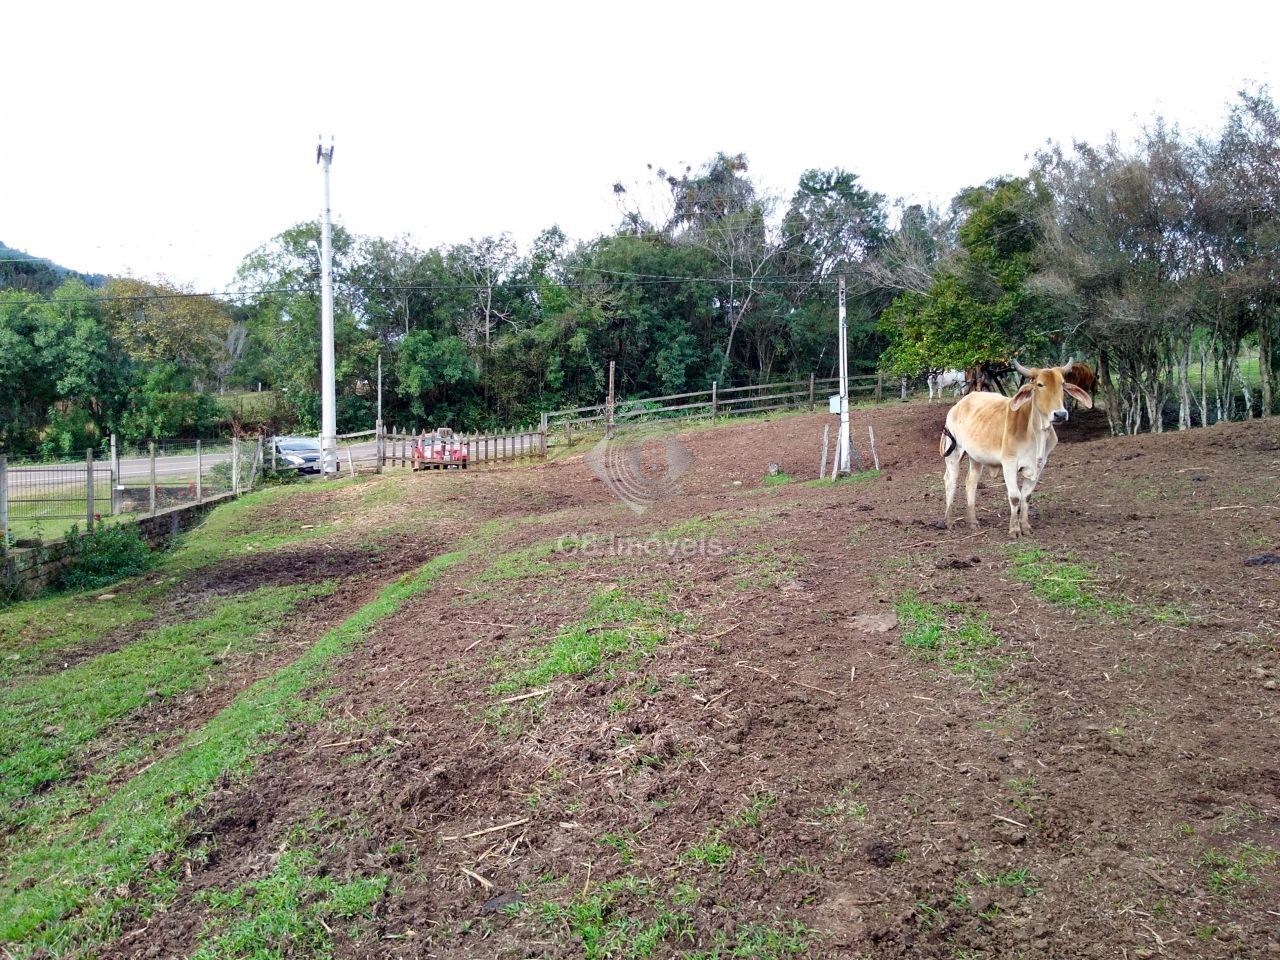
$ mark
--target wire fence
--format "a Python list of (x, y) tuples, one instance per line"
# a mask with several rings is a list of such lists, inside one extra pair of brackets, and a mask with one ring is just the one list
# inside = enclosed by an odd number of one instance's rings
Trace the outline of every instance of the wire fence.
[(0, 455), (0, 545), (46, 542), (63, 538), (74, 530), (87, 533), (99, 525), (158, 514), (169, 509), (252, 488), (262, 478), (262, 447), (260, 441), (229, 440), (225, 441), (165, 440), (139, 447), (112, 447), (115, 454), (97, 461), (89, 451), (83, 464), (8, 465)]

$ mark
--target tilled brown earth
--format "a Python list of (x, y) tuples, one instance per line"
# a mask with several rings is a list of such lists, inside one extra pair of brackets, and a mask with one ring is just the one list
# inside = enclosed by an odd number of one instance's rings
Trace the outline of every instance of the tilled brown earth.
[[(1280, 566), (1243, 563), (1280, 545), (1280, 429), (1267, 422), (1170, 435), (1095, 440), (1096, 431), (1069, 424), (1034, 500), (1032, 546), (1045, 550), (1039, 593), (1016, 577), (1001, 486), (980, 491), (982, 531), (942, 530), (937, 436), (946, 407), (915, 404), (855, 414), (855, 441), (875, 423), (881, 475), (813, 487), (823, 416), (692, 432), (681, 437), (695, 459), (678, 496), (634, 517), (576, 457), (540, 466), (429, 478), (408, 492), (413, 509), (448, 517), (431, 529), (463, 543), (489, 521), (490, 541), (359, 647), (337, 671), (321, 728), (298, 730), (245, 785), (228, 782), (207, 804), (194, 835), (215, 849), (168, 910), (114, 948), (113, 956), (188, 955), (210, 919), (201, 891), (236, 889), (267, 874), (301, 823), (327, 822), (312, 838), (332, 876), (389, 875), (391, 883), (372, 920), (330, 931), (336, 955), (362, 957), (1258, 957), (1280, 955), (1280, 759), (1277, 626)], [(618, 655), (585, 675), (490, 688), (579, 621), (588, 636), (612, 625), (589, 620), (600, 595), (644, 599), (663, 610), (662, 640), (647, 655)], [(906, 647), (899, 612), (914, 602), (999, 639), (981, 675)], [(761, 485), (771, 462), (797, 479), (776, 487)], [(1074, 599), (1045, 600), (1059, 579), (1079, 589)]]

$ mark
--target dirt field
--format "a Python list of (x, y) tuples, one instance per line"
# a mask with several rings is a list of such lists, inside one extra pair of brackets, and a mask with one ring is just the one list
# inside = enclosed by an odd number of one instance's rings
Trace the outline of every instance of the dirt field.
[[(1261, 422), (1114, 440), (1089, 416), (1067, 425), (1032, 504), (1033, 536), (1011, 544), (1002, 482), (979, 491), (980, 531), (941, 529), (940, 405), (916, 403), (855, 412), (855, 442), (874, 424), (882, 467), (836, 483), (815, 481), (823, 416), (796, 416), (680, 434), (693, 459), (677, 495), (636, 516), (574, 454), (543, 464), (455, 474), (397, 475), (255, 496), (190, 540), (154, 574), (78, 605), (0, 612), (0, 685), (16, 726), (0, 815), (0, 932), (13, 956), (195, 957), (1190, 958), (1280, 957), (1280, 565), (1257, 560), (1280, 548), (1280, 424)], [(110, 696), (56, 681), (78, 669), (115, 678)], [(155, 679), (169, 647), (193, 651), (181, 671)]]

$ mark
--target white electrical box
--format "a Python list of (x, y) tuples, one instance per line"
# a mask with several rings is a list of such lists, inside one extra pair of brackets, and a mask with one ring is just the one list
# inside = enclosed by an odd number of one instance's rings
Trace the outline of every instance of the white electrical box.
[(838, 414), (841, 412), (840, 405), (840, 397), (838, 394), (829, 397), (829, 412), (833, 414)]

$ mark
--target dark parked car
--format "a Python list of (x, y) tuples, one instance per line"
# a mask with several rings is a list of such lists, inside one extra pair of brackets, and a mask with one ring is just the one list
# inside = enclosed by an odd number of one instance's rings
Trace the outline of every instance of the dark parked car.
[(295, 436), (274, 437), (274, 452), (279, 461), (277, 465), (280, 469), (295, 469), (300, 473), (319, 473), (321, 465), (321, 450), (319, 440), (313, 437)]

